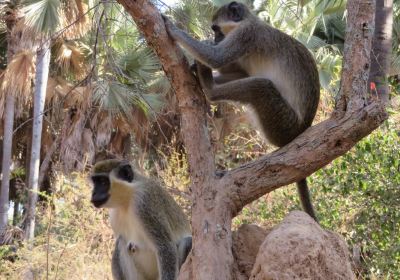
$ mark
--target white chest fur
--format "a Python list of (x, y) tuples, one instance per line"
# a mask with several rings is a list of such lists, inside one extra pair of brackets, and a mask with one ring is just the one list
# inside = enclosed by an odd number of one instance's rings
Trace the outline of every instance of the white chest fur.
[(138, 270), (142, 273), (147, 276), (146, 279), (158, 279), (157, 266), (156, 251), (153, 244), (145, 232), (139, 219), (131, 208), (125, 209), (116, 209), (110, 209), (110, 220), (112, 228), (116, 237), (120, 235), (128, 242), (133, 242), (137, 247), (136, 251), (130, 253)]

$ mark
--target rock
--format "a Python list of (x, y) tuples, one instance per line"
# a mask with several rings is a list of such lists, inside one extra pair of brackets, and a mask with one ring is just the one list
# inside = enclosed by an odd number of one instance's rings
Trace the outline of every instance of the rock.
[(237, 231), (233, 232), (232, 237), (232, 242), (233, 244), (232, 249), (234, 257), (238, 266), (239, 273), (246, 277), (247, 280), (249, 278), (257, 256), (258, 250), (260, 246), (264, 240), (268, 232), (269, 231), (255, 225), (243, 224)]
[(335, 233), (323, 230), (313, 219), (303, 212), (299, 211), (293, 211), (277, 226), (268, 234), (258, 251), (255, 264), (251, 273), (250, 280), (264, 280), (307, 279), (314, 280), (319, 279), (323, 280), (338, 279), (356, 279), (351, 269), (350, 256), (345, 242), (342, 237)]

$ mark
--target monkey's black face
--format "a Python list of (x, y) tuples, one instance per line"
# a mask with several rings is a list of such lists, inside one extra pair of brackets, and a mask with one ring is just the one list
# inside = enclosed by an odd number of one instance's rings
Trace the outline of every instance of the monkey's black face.
[(230, 20), (237, 22), (242, 20), (243, 19), (244, 11), (244, 5), (236, 2), (230, 2), (232, 3), (228, 4), (228, 16)]
[(93, 189), (91, 201), (96, 208), (98, 208), (102, 206), (102, 205), (106, 203), (110, 196), (109, 193), (110, 185), (110, 181), (108, 175), (109, 174), (96, 174), (91, 176), (91, 179), (93, 183), (94, 187)]

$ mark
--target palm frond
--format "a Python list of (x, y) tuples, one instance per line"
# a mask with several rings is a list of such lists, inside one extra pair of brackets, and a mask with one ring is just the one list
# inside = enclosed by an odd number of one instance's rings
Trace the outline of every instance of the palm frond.
[(85, 35), (91, 28), (91, 24), (89, 24), (89, 20), (87, 12), (88, 10), (88, 5), (82, 2), (82, 0), (72, 0), (68, 1), (64, 1), (62, 5), (61, 20), (61, 25), (66, 28), (63, 32), (63, 37), (69, 40), (77, 39)]
[(316, 50), (323, 47), (327, 46), (327, 43), (323, 40), (320, 38), (316, 36), (309, 36), (309, 34), (302, 32), (296, 36), (296, 39), (300, 41), (303, 44), (309, 49), (312, 50)]
[(339, 80), (339, 74), (341, 67), (342, 61), (342, 57), (337, 49), (331, 49), (332, 47), (325, 47), (317, 50), (315, 54), (316, 59), (318, 67), (321, 86), (329, 92), (330, 92), (337, 87)]
[(32, 0), (27, 2), (27, 5), (23, 7), (23, 11), (25, 15), (25, 24), (30, 27), (34, 29), (37, 33), (41, 33), (49, 35), (55, 31), (60, 25), (61, 13), (60, 15), (61, 2), (58, 0)]
[(75, 42), (64, 41), (59, 44), (56, 56), (55, 62), (58, 63), (64, 73), (72, 73), (75, 77), (79, 79), (84, 77), (87, 71), (87, 68), (85, 64), (85, 54), (83, 48)]
[(207, 1), (185, 0), (181, 1), (175, 6), (171, 15), (178, 24), (180, 28), (182, 28), (195, 35), (197, 38), (202, 39), (208, 38), (212, 35), (211, 31), (209, 27), (211, 18), (216, 8), (214, 7), (220, 5), (214, 1)]
[(391, 76), (400, 75), (400, 54), (392, 54), (391, 64), (389, 72), (389, 76)]
[(30, 50), (23, 50), (14, 55), (12, 61), (8, 65), (4, 73), (3, 81), (1, 86), (0, 107), (0, 116), (2, 116), (5, 102), (5, 97), (9, 94), (14, 95), (18, 101), (19, 105), (25, 104), (28, 102), (31, 95), (31, 81), (33, 77), (35, 69), (35, 57), (34, 53)]
[(150, 92), (160, 94), (164, 96), (171, 90), (171, 85), (169, 81), (162, 71), (160, 71), (155, 74), (153, 79), (147, 83), (147, 90)]
[(133, 87), (125, 85), (115, 81), (101, 81), (96, 83), (93, 93), (93, 102), (99, 106), (101, 110), (106, 111), (115, 116), (122, 116), (128, 119), (131, 119), (131, 114), (133, 107), (140, 108), (146, 115), (151, 111), (155, 112), (160, 109), (163, 103), (160, 95), (152, 94), (142, 94), (141, 90)]
[(147, 82), (153, 79), (155, 73), (159, 71), (161, 67), (158, 59), (154, 52), (148, 48), (142, 48), (138, 49), (129, 51), (120, 57), (118, 61), (118, 65), (129, 77)]

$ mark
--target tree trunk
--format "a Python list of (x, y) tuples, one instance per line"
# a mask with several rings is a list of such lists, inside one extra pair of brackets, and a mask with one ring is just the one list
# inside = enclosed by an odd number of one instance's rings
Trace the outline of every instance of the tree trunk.
[(387, 75), (390, 66), (392, 46), (392, 36), (393, 14), (393, 0), (376, 0), (375, 27), (374, 36), (372, 44), (371, 61), (371, 66), (369, 80), (369, 84), (375, 83), (375, 87), (371, 86), (371, 91), (378, 94), (385, 103), (389, 100), (389, 91)]
[(0, 198), (0, 232), (6, 228), (8, 224), (9, 195), (9, 185), (10, 177), (11, 169), (10, 171), (12, 156), (12, 145), (14, 117), (15, 99), (12, 94), (8, 94), (6, 98), (6, 102), (4, 114), (4, 125), (3, 148), (2, 171), (2, 178)]
[[(8, 224), (9, 194), (9, 183), (11, 170), (12, 160), (12, 151), (13, 129), (14, 119), (15, 99), (12, 93), (8, 93), (6, 98), (6, 102), (4, 112), (3, 140), (2, 173), (2, 177), (0, 195), (0, 232), (6, 228)], [(17, 20), (14, 16), (10, 16), (6, 18), (7, 34), (7, 63), (10, 63), (14, 54), (16, 42), (16, 38), (12, 38), (11, 33), (13, 27), (14, 27)], [(15, 12), (14, 15), (18, 13)]]
[(374, 27), (375, 4), (373, 0), (349, 0), (344, 61), (339, 103), (331, 118), (310, 128), (286, 146), (264, 157), (217, 176), (215, 172), (214, 156), (211, 149), (205, 114), (204, 98), (190, 71), (181, 51), (167, 36), (162, 18), (150, 0), (118, 0), (131, 15), (149, 44), (156, 52), (175, 91), (181, 113), (181, 131), (188, 156), (192, 195), (192, 216), (193, 248), (190, 256), (184, 265), (179, 279), (212, 280), (228, 280), (237, 278), (235, 271), (237, 267), (232, 254), (231, 220), (248, 203), (277, 188), (303, 179), (347, 151), (381, 124), (388, 117), (380, 102), (372, 102), (367, 106), (363, 101), (367, 91), (367, 84), (370, 62), (371, 44)]
[(20, 198), (18, 198), (14, 201), (13, 218), (13, 226), (17, 226), (17, 224), (19, 217), (19, 206), (20, 204), (18, 199)]
[(28, 198), (28, 208), (25, 232), (25, 238), (31, 241), (34, 237), (36, 204), (38, 200), (38, 182), (39, 176), (40, 156), (41, 140), (43, 120), (43, 115), (47, 84), (50, 62), (50, 40), (46, 40), (41, 49), (37, 53), (34, 99), (34, 108), (33, 121), (31, 155), (30, 162), (29, 183), (28, 187), (29, 191)]

